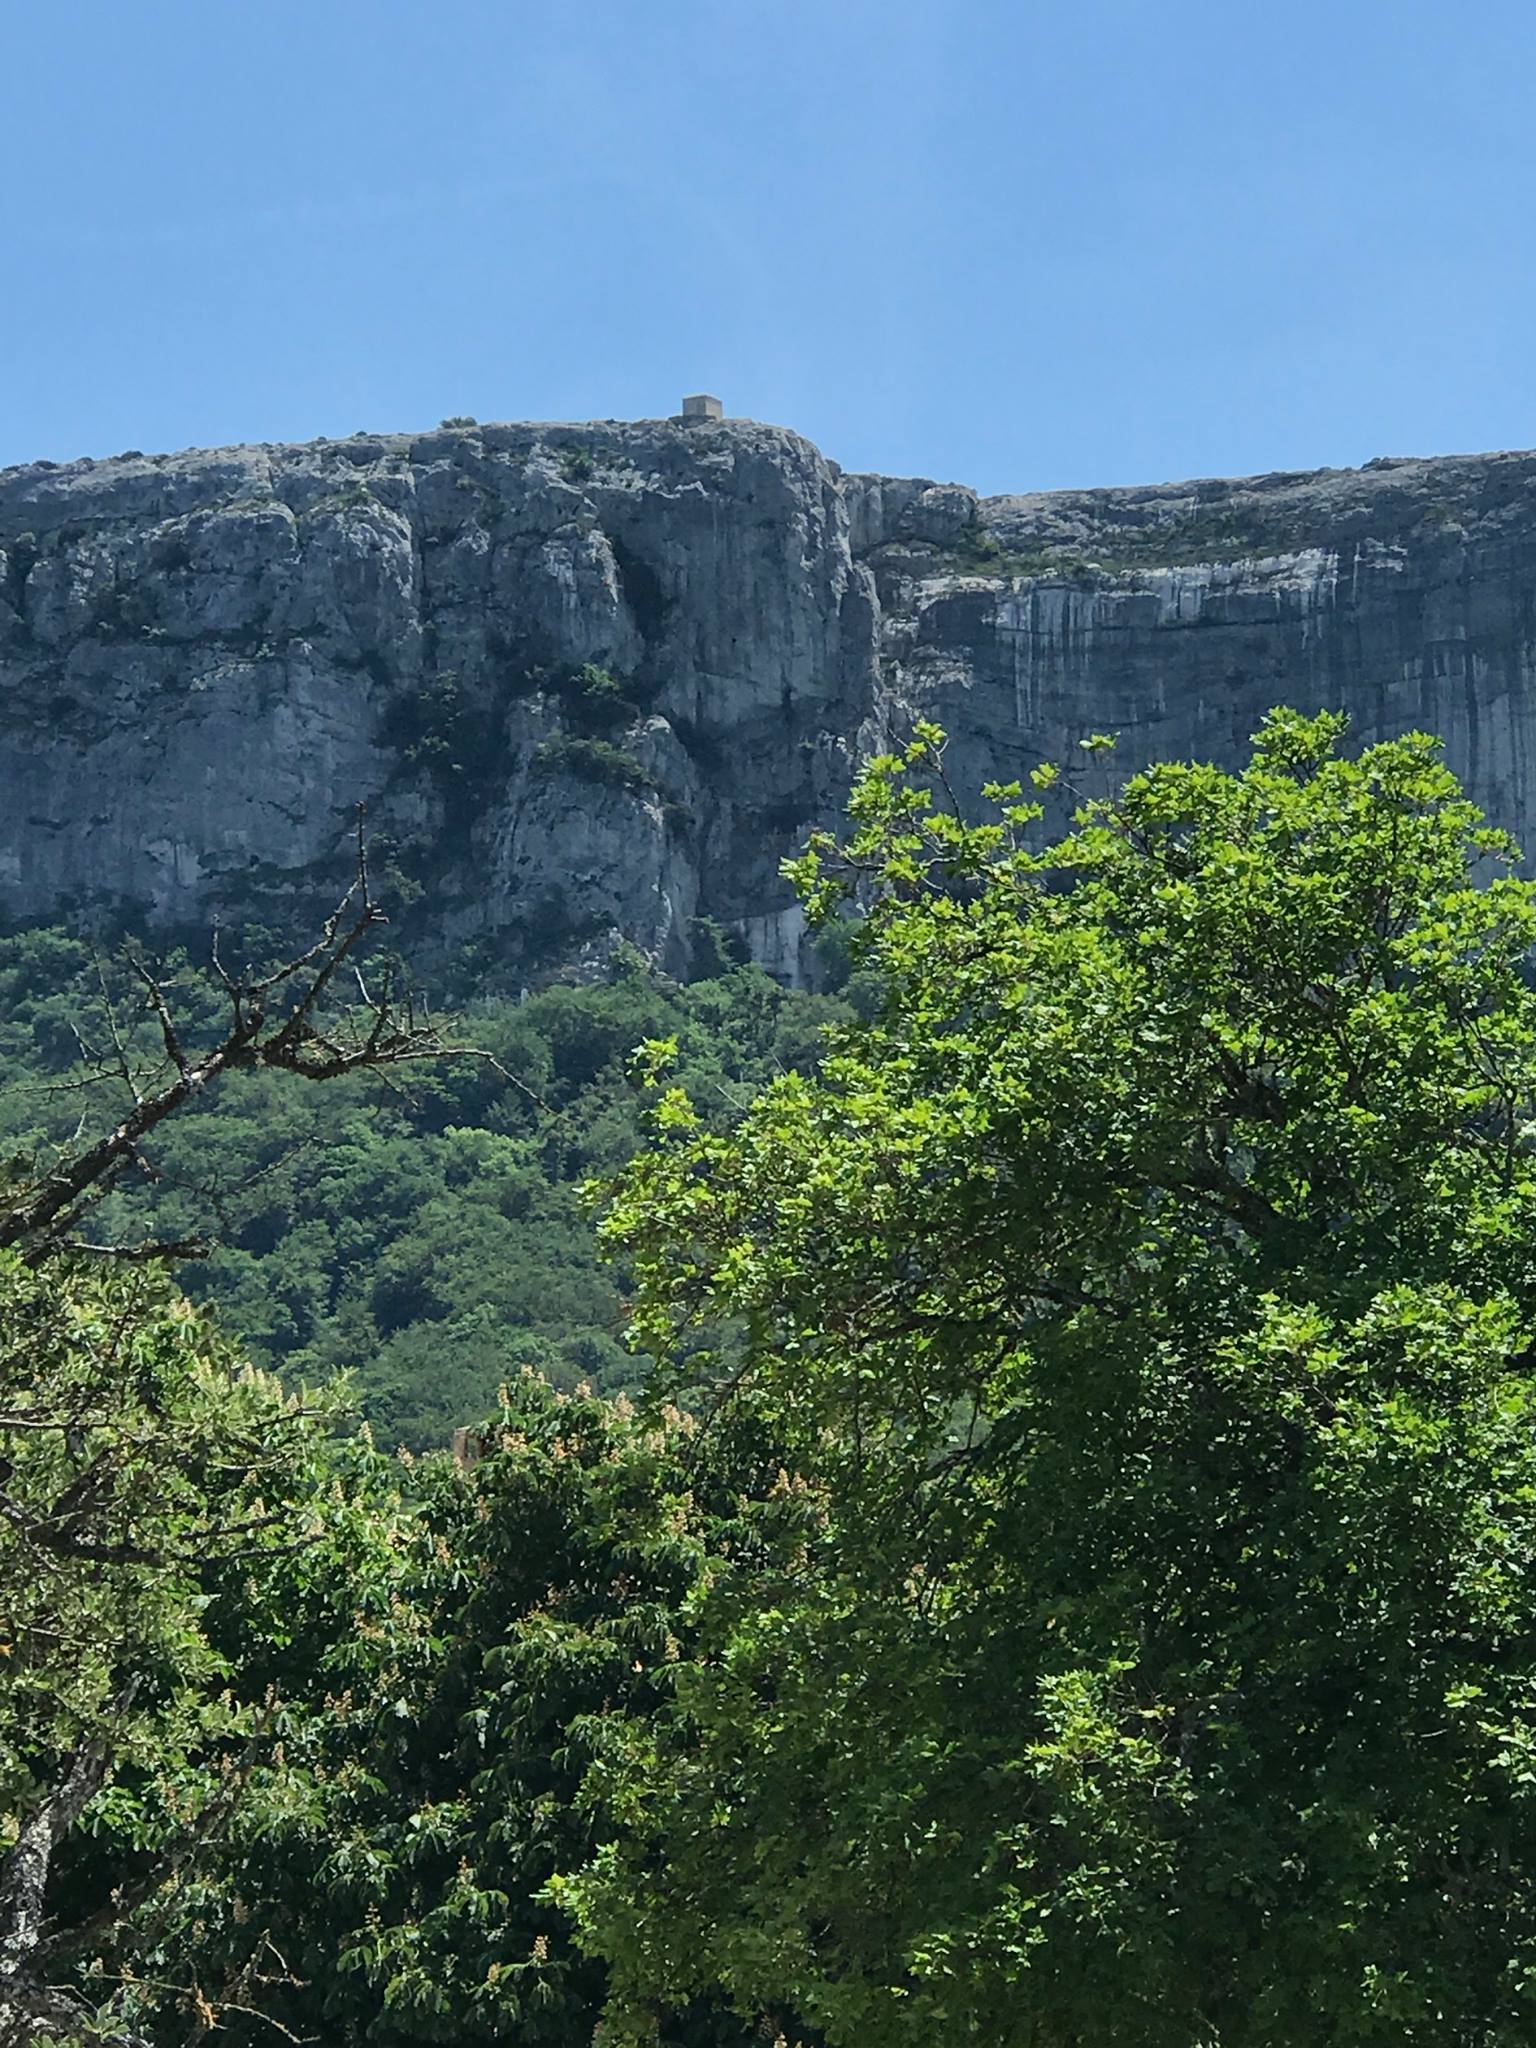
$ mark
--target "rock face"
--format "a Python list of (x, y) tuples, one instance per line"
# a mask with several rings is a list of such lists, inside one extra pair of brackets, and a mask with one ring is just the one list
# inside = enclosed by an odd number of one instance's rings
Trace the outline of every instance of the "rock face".
[(734, 928), (773, 972), (797, 980), (815, 971), (778, 864), (813, 823), (836, 819), (859, 757), (923, 714), (948, 728), (961, 789), (1063, 757), (1092, 729), (1119, 733), (1116, 772), (1159, 755), (1235, 759), (1267, 705), (1343, 706), (1363, 741), (1418, 726), (1443, 734), (1451, 763), (1497, 820), (1536, 837), (1536, 455), (1382, 462), (1354, 471), (983, 500), (961, 487), (843, 473), (797, 435), (753, 423), (701, 421), (451, 427), (430, 434), (26, 467), (0, 473), (0, 914), (9, 924), (65, 916), (199, 933), (216, 921), (290, 928), (310, 918), (344, 873), (359, 803), (375, 850), (426, 945), (462, 950), (504, 979), (599, 957), (617, 934), (684, 974), (700, 917)]

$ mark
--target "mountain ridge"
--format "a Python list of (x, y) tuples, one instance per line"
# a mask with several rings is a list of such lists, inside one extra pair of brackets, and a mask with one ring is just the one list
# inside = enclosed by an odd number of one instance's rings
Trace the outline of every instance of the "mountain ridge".
[(1517, 832), (1536, 826), (1536, 453), (1387, 458), (1359, 468), (981, 497), (964, 485), (843, 470), (793, 431), (747, 420), (447, 424), (429, 432), (18, 465), (0, 472), (0, 917), (13, 924), (56, 917), (194, 931), (216, 922), (292, 927), (312, 915), (344, 873), (358, 804), (421, 944), (466, 952), (503, 981), (599, 969), (618, 939), (686, 975), (700, 918), (727, 926), (780, 979), (803, 983), (819, 971), (778, 865), (814, 824), (836, 822), (860, 759), (925, 715), (950, 730), (953, 780), (962, 791), (1072, 753), (1089, 730), (1119, 732), (1118, 768), (1185, 753), (1232, 762), (1269, 704), (1345, 708), (1361, 742), (1416, 726), (1438, 731), (1475, 798)]

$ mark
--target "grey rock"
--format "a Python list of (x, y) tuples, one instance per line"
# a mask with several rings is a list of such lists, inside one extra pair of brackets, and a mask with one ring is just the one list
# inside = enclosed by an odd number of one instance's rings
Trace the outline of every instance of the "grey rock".
[(484, 426), (0, 471), (0, 915), (10, 922), (62, 916), (200, 934), (215, 922), (298, 928), (343, 878), (360, 804), (384, 874), (422, 891), (404, 933), (425, 948), (473, 945), (512, 978), (599, 963), (624, 939), (676, 974), (688, 971), (694, 918), (726, 923), (783, 979), (813, 978), (815, 958), (779, 866), (813, 824), (836, 822), (860, 757), (927, 715), (949, 729), (956, 786), (1015, 776), (1042, 759), (1074, 760), (1087, 732), (1118, 733), (1113, 773), (1167, 755), (1235, 761), (1269, 705), (1342, 706), (1362, 742), (1417, 726), (1437, 732), (1478, 802), (1518, 833), (1536, 826), (1536, 455), (1378, 461), (1362, 470), (984, 499), (959, 485), (843, 473), (796, 434), (747, 421)]

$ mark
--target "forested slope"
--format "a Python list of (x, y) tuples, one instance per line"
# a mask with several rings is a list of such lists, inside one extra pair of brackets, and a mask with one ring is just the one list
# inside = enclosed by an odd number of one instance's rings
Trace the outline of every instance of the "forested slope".
[[(526, 1363), (567, 1389), (584, 1381), (607, 1393), (633, 1383), (634, 1365), (618, 1341), (625, 1274), (600, 1260), (579, 1185), (620, 1167), (640, 1143), (639, 1098), (626, 1070), (641, 1041), (675, 1037), (687, 1085), (726, 1118), (778, 1071), (812, 1063), (821, 1023), (847, 1009), (842, 1000), (786, 991), (715, 944), (712, 976), (685, 987), (652, 973), (636, 954), (604, 985), (552, 987), (524, 1001), (488, 997), (442, 1012), (441, 1036), (484, 1053), (430, 1061), (393, 1074), (347, 1077), (318, 1092), (283, 1074), (231, 1075), (202, 1103), (167, 1123), (147, 1149), (153, 1175), (135, 1174), (95, 1212), (93, 1231), (113, 1240), (203, 1237), (209, 1253), (182, 1266), (181, 1280), (254, 1359), (297, 1383), (355, 1371), (365, 1411), (381, 1440), (425, 1448), (493, 1406), (498, 1383)], [(0, 942), (0, 1145), (33, 1161), (67, 1138), (84, 1114), (97, 1121), (121, 1111), (128, 1091), (100, 1059), (115, 1025), (151, 1059), (156, 1039), (129, 965), (55, 929), (29, 931)], [(209, 977), (182, 955), (170, 963), (179, 1009), (212, 1025), (219, 999)]]

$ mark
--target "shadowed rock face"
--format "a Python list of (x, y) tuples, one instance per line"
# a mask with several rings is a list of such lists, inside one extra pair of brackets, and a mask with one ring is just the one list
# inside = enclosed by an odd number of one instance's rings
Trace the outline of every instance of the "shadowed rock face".
[(0, 916), (11, 922), (68, 914), (198, 931), (217, 920), (289, 927), (309, 918), (343, 873), (357, 804), (365, 802), (377, 862), (419, 897), (419, 943), (480, 946), (489, 972), (532, 975), (628, 938), (673, 972), (687, 971), (694, 917), (734, 925), (773, 972), (798, 979), (810, 970), (779, 864), (812, 823), (836, 819), (858, 758), (921, 712), (949, 728), (959, 788), (1073, 755), (1086, 731), (1118, 731), (1117, 772), (1159, 755), (1235, 759), (1267, 705), (1343, 706), (1363, 741), (1418, 726), (1439, 732), (1478, 801), (1519, 832), (1536, 823), (1536, 455), (1380, 463), (1359, 471), (981, 500), (960, 487), (844, 474), (796, 435), (748, 422), (498, 426), (0, 472)]

